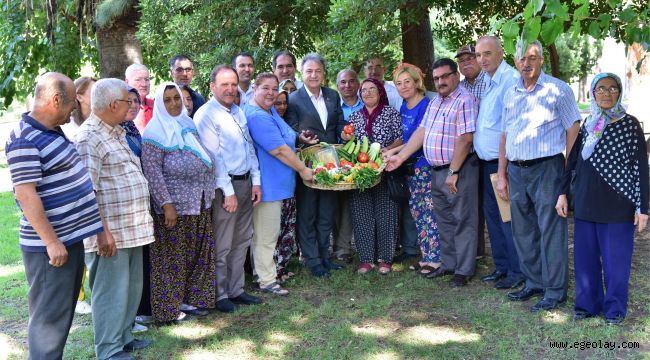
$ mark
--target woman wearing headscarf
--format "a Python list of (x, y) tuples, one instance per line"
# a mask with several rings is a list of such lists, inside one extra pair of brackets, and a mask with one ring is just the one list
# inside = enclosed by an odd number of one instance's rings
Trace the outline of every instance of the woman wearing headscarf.
[(555, 207), (561, 217), (568, 216), (568, 195), (573, 171), (575, 175), (573, 188), (575, 225), (574, 230), (574, 254), (576, 297), (574, 319), (579, 320), (603, 314), (606, 322), (612, 325), (620, 324), (625, 318), (627, 312), (628, 290), (632, 258), (635, 226), (641, 231), (645, 228), (648, 218), (648, 159), (643, 131), (637, 119), (626, 113), (621, 104), (621, 81), (615, 74), (601, 73), (592, 80), (590, 116), (585, 120), (569, 156), (563, 180), (562, 192)]
[[(292, 255), (296, 252), (296, 206), (295, 195), (290, 198), (283, 200), (282, 206), (281, 223), (281, 229), (277, 242), (274, 255), (274, 261), (276, 262), (277, 276), (278, 283), (283, 283), (295, 274), (290, 272), (287, 267)], [(274, 103), (274, 108), (280, 117), (284, 118), (288, 104), (288, 100), (289, 94), (286, 90), (282, 89), (282, 83), (292, 80), (288, 79), (280, 83), (278, 95)]]
[(141, 149), (142, 137), (134, 122), (134, 120), (137, 116), (140, 110), (140, 97), (138, 91), (134, 88), (129, 86), (128, 91), (128, 97), (131, 102), (124, 121), (119, 125), (125, 130), (127, 143), (132, 151), (136, 156), (141, 157)]
[(297, 88), (294, 82), (290, 79), (286, 79), (279, 83), (279, 89), (287, 92), (287, 95), (297, 90)]
[(312, 170), (306, 166), (298, 157), (295, 152), (296, 138), (296, 132), (274, 111), (273, 106), (278, 93), (278, 79), (273, 73), (264, 72), (257, 75), (254, 87), (254, 96), (244, 108), (248, 122), (248, 127), (253, 140), (259, 163), (261, 177), (262, 195), (262, 201), (253, 209), (253, 223), (254, 231), (251, 251), (253, 255), (255, 271), (258, 276), (261, 291), (277, 295), (287, 295), (288, 291), (276, 281), (278, 276), (276, 265), (274, 261), (274, 253), (281, 230), (282, 201), (294, 197), (296, 181), (296, 171), (303, 180), (312, 180)]
[(151, 302), (154, 319), (161, 322), (188, 319), (187, 314), (204, 316), (208, 312), (199, 308), (210, 308), (215, 306), (215, 276), (214, 245), (210, 208), (215, 192), (215, 166), (208, 152), (200, 142), (196, 129), (183, 104), (181, 91), (175, 83), (164, 83), (157, 90), (152, 118), (143, 135), (142, 158), (143, 170), (151, 189), (155, 212), (154, 223), (156, 241), (151, 246)]
[[(402, 167), (406, 170), (410, 193), (409, 206), (416, 225), (418, 236), (418, 241), (422, 255), (418, 263), (411, 266), (411, 270), (418, 270), (419, 274), (424, 276), (436, 270), (441, 265), (440, 256), (439, 234), (433, 208), (431, 192), (432, 169), (423, 155), (423, 150), (414, 153)], [(393, 74), (393, 80), (399, 94), (404, 100), (400, 109), (403, 133), (401, 141), (396, 141), (393, 146), (389, 146), (384, 152), (384, 156), (389, 156), (397, 152), (407, 143), (414, 131), (418, 128), (427, 109), (430, 100), (425, 96), (424, 75), (418, 67), (404, 62), (396, 68)]]
[[(353, 191), (351, 201), (351, 212), (354, 237), (360, 260), (359, 273), (364, 274), (371, 270), (374, 266), (375, 261), (378, 261), (380, 274), (388, 274), (391, 270), (391, 266), (398, 234), (398, 221), (399, 205), (389, 197), (388, 187), (386, 181), (381, 181), (378, 185), (364, 191)], [(359, 92), (364, 107), (350, 115), (349, 122), (354, 128), (354, 134), (358, 139), (367, 136), (370, 142), (378, 142), (382, 148), (392, 145), (397, 141), (401, 141), (402, 131), (401, 116), (395, 109), (389, 106), (388, 98), (384, 86), (380, 81), (373, 79), (366, 79), (361, 84)], [(348, 141), (351, 136), (341, 132), (341, 139)]]

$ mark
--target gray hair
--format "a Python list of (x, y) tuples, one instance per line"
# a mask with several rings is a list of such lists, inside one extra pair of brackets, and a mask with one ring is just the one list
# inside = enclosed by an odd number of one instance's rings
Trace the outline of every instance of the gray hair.
[(338, 84), (341, 79), (342, 76), (346, 73), (352, 73), (354, 77), (358, 80), (358, 74), (353, 69), (347, 68), (348, 69), (344, 69), (338, 72), (336, 79), (336, 83)]
[(124, 81), (114, 78), (108, 78), (104, 79), (100, 79), (93, 85), (91, 93), (91, 111), (103, 111), (107, 109), (112, 102), (122, 98), (124, 93), (128, 92), (128, 86)]
[(316, 62), (321, 64), (324, 70), (326, 70), (326, 62), (325, 60), (320, 54), (316, 53), (308, 53), (302, 58), (301, 65), (301, 70), (307, 62), (312, 61)]
[(527, 51), (528, 47), (533, 46), (537, 47), (538, 50), (541, 58), (542, 57), (543, 59), (543, 48), (541, 43), (537, 40), (531, 43), (526, 46), (526, 42), (521, 40), (520, 39), (517, 43), (515, 52), (514, 57), (516, 61), (520, 61), (526, 51)]
[(125, 71), (125, 79), (130, 79), (134, 72), (139, 71), (145, 70), (145, 71), (149, 72), (148, 68), (144, 65), (135, 63), (128, 66)]
[(499, 37), (492, 35), (486, 35), (481, 37), (476, 41), (476, 45), (478, 45), (479, 42), (486, 41), (492, 41), (495, 45), (497, 49), (501, 49), (502, 47), (502, 43)]

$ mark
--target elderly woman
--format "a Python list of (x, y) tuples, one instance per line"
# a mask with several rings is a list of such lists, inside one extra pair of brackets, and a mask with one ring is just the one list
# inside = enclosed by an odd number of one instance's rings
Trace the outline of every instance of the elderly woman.
[[(399, 205), (390, 198), (387, 183), (383, 181), (374, 187), (362, 192), (356, 191), (352, 193), (351, 206), (352, 223), (355, 242), (360, 260), (359, 273), (364, 274), (371, 270), (376, 260), (379, 264), (379, 274), (388, 274), (391, 270), (391, 265), (394, 254), (398, 232), (398, 221)], [(373, 79), (367, 79), (362, 82), (359, 92), (364, 107), (350, 115), (349, 122), (354, 128), (354, 134), (358, 139), (366, 135), (370, 142), (378, 142), (383, 149), (401, 141), (402, 131), (401, 116), (395, 109), (389, 106), (387, 94), (383, 85), (380, 81)], [(341, 138), (348, 141), (351, 136), (341, 132)]]
[[(293, 197), (283, 200), (281, 219), (281, 228), (274, 255), (274, 261), (276, 262), (277, 274), (277, 279), (279, 283), (283, 283), (294, 275), (287, 267), (292, 255), (296, 250), (296, 204), (295, 197)], [(279, 87), (279, 92), (274, 104), (275, 110), (280, 117), (284, 118), (288, 104), (288, 99), (289, 93), (281, 87), (282, 81)]]
[(134, 122), (134, 120), (137, 116), (140, 110), (140, 97), (138, 92), (136, 89), (129, 86), (128, 95), (129, 99), (131, 102), (124, 121), (120, 125), (126, 132), (126, 139), (129, 146), (132, 151), (136, 156), (141, 157), (141, 146), (142, 140), (141, 135)]
[[(431, 193), (432, 169), (424, 157), (423, 151), (419, 150), (411, 156), (409, 160), (402, 165), (407, 176), (411, 197), (409, 201), (412, 216), (415, 220), (418, 236), (418, 241), (422, 255), (418, 263), (412, 265), (409, 269), (418, 270), (420, 275), (424, 276), (438, 269), (441, 264), (440, 257), (439, 235), (432, 202)], [(384, 156), (389, 156), (399, 151), (403, 144), (407, 143), (413, 133), (420, 124), (430, 101), (425, 95), (425, 89), (423, 80), (424, 75), (419, 68), (411, 64), (403, 63), (396, 68), (393, 74), (394, 82), (399, 94), (404, 100), (400, 109), (403, 134), (401, 141), (397, 141), (392, 145), (387, 147), (384, 152)]]
[(575, 172), (574, 195), (574, 259), (576, 282), (575, 319), (579, 320), (603, 314), (608, 324), (616, 325), (624, 320), (627, 312), (628, 290), (633, 249), (635, 224), (640, 232), (647, 225), (649, 192), (648, 163), (645, 140), (641, 126), (636, 118), (626, 113), (621, 104), (621, 81), (615, 74), (603, 73), (596, 76), (592, 82), (590, 116), (585, 120), (569, 156), (563, 180), (562, 193), (558, 199), (556, 210), (560, 216), (566, 217), (568, 213), (568, 203), (567, 199), (573, 170)]
[(279, 89), (287, 92), (287, 94), (290, 94), (297, 90), (297, 88), (294, 82), (290, 79), (286, 79), (279, 83)]
[(183, 104), (181, 90), (173, 83), (163, 83), (156, 93), (153, 116), (143, 135), (142, 158), (143, 169), (151, 189), (155, 212), (154, 223), (156, 241), (151, 246), (151, 302), (154, 319), (161, 322), (180, 321), (187, 319), (187, 314), (203, 316), (208, 312), (198, 308), (215, 307), (215, 278), (214, 243), (210, 208), (215, 192), (215, 165), (200, 141), (193, 122), (189, 117)]
[(278, 275), (274, 258), (274, 252), (281, 230), (281, 218), (283, 201), (293, 197), (296, 184), (296, 171), (302, 179), (312, 180), (312, 170), (306, 167), (295, 153), (296, 134), (277, 113), (273, 108), (274, 103), (278, 94), (278, 80), (274, 74), (266, 72), (259, 74), (256, 78), (254, 86), (254, 96), (244, 108), (251, 136), (253, 140), (257, 155), (261, 174), (262, 200), (253, 210), (253, 226), (255, 230), (251, 247), (251, 251), (253, 255), (255, 271), (258, 276), (261, 291), (277, 295), (287, 295), (288, 291), (280, 286), (276, 279)]

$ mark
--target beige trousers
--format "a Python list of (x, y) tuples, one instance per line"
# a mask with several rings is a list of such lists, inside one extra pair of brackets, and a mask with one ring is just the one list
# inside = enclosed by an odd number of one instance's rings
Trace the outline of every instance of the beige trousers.
[(258, 276), (260, 286), (267, 286), (276, 281), (277, 273), (274, 258), (274, 253), (279, 235), (281, 230), (281, 221), (282, 201), (273, 201), (269, 202), (261, 202), (253, 209), (253, 225), (254, 231), (252, 245), (251, 249), (253, 256), (255, 271)]

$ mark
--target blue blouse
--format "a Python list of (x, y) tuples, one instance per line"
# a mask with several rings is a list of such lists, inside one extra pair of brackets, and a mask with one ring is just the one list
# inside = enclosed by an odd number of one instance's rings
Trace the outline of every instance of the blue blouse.
[[(404, 101), (400, 109), (402, 120), (403, 143), (406, 144), (415, 131), (419, 126), (428, 107), (430, 100), (426, 95), (418, 104), (411, 109), (407, 108), (407, 102)], [(422, 148), (411, 156), (410, 159), (416, 160), (415, 167), (418, 168), (428, 164), (428, 163), (424, 156)]]

